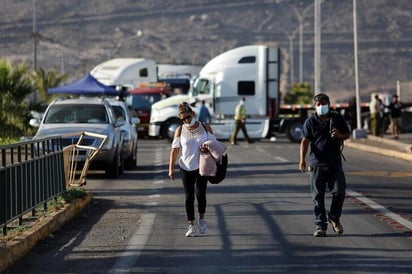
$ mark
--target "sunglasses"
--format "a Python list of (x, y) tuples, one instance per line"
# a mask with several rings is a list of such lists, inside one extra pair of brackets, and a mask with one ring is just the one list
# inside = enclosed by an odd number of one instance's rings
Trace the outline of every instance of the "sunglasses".
[(192, 116), (190, 115), (188, 115), (180, 119), (183, 123), (186, 119), (192, 118)]

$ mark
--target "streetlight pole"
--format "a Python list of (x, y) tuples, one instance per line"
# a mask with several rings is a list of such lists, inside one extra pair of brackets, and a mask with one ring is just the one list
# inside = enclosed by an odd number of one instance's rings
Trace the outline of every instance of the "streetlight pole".
[(321, 12), (320, 5), (322, 0), (314, 0), (314, 30), (315, 34), (314, 41), (314, 88), (315, 95), (316, 94), (321, 92), (320, 85), (320, 58), (321, 28), (320, 29)]
[(36, 7), (35, 9), (36, 4), (36, 0), (33, 0), (32, 2), (32, 6), (33, 24), (33, 64), (34, 70), (37, 70), (37, 33), (36, 14)]
[(290, 34), (284, 31), (282, 32), (288, 37), (289, 43), (289, 48), (290, 62), (289, 60), (290, 67), (289, 72), (290, 70), (290, 88), (291, 90), (293, 85), (294, 79), (294, 50), (293, 41), (297, 32), (300, 29), (298, 28), (297, 28)]
[(291, 6), (291, 7), (295, 13), (298, 20), (299, 26), (299, 82), (302, 83), (303, 81), (303, 30), (306, 25), (303, 24), (304, 18), (307, 11), (312, 7), (313, 3), (308, 6), (301, 12), (300, 12), (293, 6)]
[(358, 138), (362, 138), (366, 137), (364, 132), (361, 128), (361, 115), (360, 100), (359, 85), (358, 64), (358, 55), (357, 24), (357, 5), (356, 0), (353, 0), (353, 23), (354, 45), (354, 60), (355, 82), (356, 103), (357, 123), (357, 127), (358, 128), (353, 131), (353, 136), (356, 140)]

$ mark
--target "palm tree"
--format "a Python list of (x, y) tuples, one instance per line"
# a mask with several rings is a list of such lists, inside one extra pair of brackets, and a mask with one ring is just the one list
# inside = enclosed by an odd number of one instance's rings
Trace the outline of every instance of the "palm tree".
[(13, 137), (20, 136), (25, 133), (25, 131), (28, 127), (27, 122), (30, 116), (28, 104), (25, 100), (28, 95), (34, 91), (33, 85), (28, 75), (28, 70), (25, 64), (14, 66), (7, 60), (0, 60), (0, 106), (1, 110), (0, 115), (0, 137)]
[(47, 72), (42, 68), (40, 68), (33, 72), (32, 78), (34, 83), (34, 84), (37, 89), (38, 93), (40, 97), (40, 101), (44, 103), (48, 103), (53, 99), (53, 95), (49, 95), (47, 92), (48, 88), (57, 86), (65, 80), (67, 79), (67, 75), (63, 74), (64, 75), (59, 75), (55, 70), (47, 71)]

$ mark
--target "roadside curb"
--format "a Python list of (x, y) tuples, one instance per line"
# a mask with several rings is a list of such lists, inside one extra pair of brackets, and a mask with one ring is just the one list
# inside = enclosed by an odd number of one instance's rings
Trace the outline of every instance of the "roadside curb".
[[(345, 142), (345, 146), (356, 149), (369, 152), (386, 156), (404, 160), (411, 161), (412, 161), (412, 153), (401, 152), (383, 148), (379, 148), (379, 147), (368, 145), (357, 142), (351, 141), (347, 141), (349, 142)], [(404, 144), (406, 148), (409, 145), (405, 144)]]
[(0, 249), (0, 273), (6, 269), (20, 259), (33, 248), (35, 247), (38, 242), (48, 237), (52, 233), (57, 230), (63, 225), (69, 221), (82, 211), (92, 200), (92, 194), (88, 191), (83, 199), (78, 199), (68, 204), (61, 210), (50, 214), (42, 218), (37, 222), (31, 228), (20, 235), (15, 239), (6, 245), (6, 247)]

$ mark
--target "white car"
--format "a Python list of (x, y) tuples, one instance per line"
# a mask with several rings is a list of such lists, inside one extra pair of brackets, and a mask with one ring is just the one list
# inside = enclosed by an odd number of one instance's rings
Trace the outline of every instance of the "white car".
[(121, 131), (123, 135), (123, 156), (125, 169), (131, 169), (135, 168), (137, 164), (138, 146), (138, 135), (136, 125), (140, 123), (140, 118), (132, 116), (126, 103), (125, 102), (113, 99), (108, 99), (108, 100), (114, 111), (117, 120), (124, 120), (125, 124), (121, 127)]
[[(30, 120), (30, 125), (39, 128), (33, 139), (38, 139), (50, 136), (63, 135), (85, 131), (105, 135), (108, 137), (102, 149), (91, 162), (90, 169), (104, 169), (108, 177), (115, 178), (119, 176), (123, 170), (123, 138), (121, 132), (121, 127), (125, 124), (125, 120), (116, 120), (113, 109), (107, 99), (99, 98), (87, 98), (70, 99), (60, 98), (56, 99), (48, 106), (42, 119), (35, 118)], [(63, 145), (65, 146), (77, 143), (79, 136), (74, 135), (69, 137), (63, 136)], [(91, 138), (85, 138), (83, 145), (98, 147), (93, 144), (99, 140)], [(85, 158), (80, 161), (85, 161)]]

